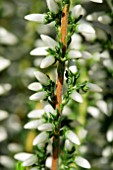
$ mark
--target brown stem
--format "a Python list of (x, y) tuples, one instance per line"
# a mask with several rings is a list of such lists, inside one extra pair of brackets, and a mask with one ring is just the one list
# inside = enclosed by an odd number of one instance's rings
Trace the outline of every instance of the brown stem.
[[(59, 118), (61, 115), (61, 110), (60, 108), (62, 100), (62, 93), (63, 87), (64, 75), (65, 63), (60, 61), (58, 63), (57, 73), (56, 90), (56, 109), (58, 110)], [(66, 41), (67, 32), (68, 24), (68, 5), (65, 5), (63, 8), (62, 12), (61, 25), (61, 43), (63, 44), (62, 51), (62, 56), (60, 57), (64, 58), (67, 46)], [(60, 125), (57, 131), (53, 137), (53, 147), (52, 164), (52, 170), (58, 170), (58, 164), (59, 148), (59, 143)]]

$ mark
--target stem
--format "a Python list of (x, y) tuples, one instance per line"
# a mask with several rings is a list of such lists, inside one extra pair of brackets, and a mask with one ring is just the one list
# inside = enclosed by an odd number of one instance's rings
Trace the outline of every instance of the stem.
[[(56, 108), (58, 111), (58, 115), (60, 118), (61, 114), (61, 108), (60, 108), (62, 100), (62, 96), (63, 86), (64, 76), (65, 62), (63, 62), (59, 61), (57, 67), (57, 75), (58, 75), (56, 83)], [(63, 44), (62, 51), (62, 56), (60, 57), (64, 58), (67, 46), (66, 41), (67, 32), (68, 24), (68, 9), (69, 9), (68, 5), (64, 5), (62, 12), (61, 25), (61, 43)], [(57, 132), (56, 131), (53, 137), (53, 146), (52, 163), (52, 170), (58, 170), (58, 164), (59, 148), (59, 144), (60, 140), (59, 142), (60, 128), (60, 124), (58, 129)]]

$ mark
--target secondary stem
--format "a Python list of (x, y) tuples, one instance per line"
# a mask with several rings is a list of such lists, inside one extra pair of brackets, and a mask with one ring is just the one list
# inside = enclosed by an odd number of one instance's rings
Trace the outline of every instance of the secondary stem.
[[(60, 108), (62, 100), (63, 83), (64, 79), (64, 75), (65, 63), (60, 61), (59, 60), (57, 70), (57, 74), (58, 78), (57, 76), (56, 89), (56, 109), (58, 110), (59, 118), (61, 115), (61, 110)], [(62, 56), (60, 57), (64, 58), (67, 46), (66, 40), (68, 24), (68, 5), (64, 5), (62, 12), (61, 25), (61, 43), (63, 44), (62, 51)], [(60, 129), (60, 125), (57, 132), (56, 131), (53, 137), (53, 146), (52, 163), (52, 170), (58, 170), (58, 164), (59, 148), (59, 141)]]

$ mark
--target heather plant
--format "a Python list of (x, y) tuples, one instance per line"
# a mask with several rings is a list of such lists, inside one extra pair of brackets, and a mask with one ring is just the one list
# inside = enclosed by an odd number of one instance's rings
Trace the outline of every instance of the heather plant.
[[(79, 68), (79, 60), (85, 60), (92, 57), (91, 52), (87, 50), (86, 46), (81, 46), (81, 35), (88, 41), (93, 41), (96, 36), (95, 30), (91, 24), (83, 20), (82, 18), (85, 14), (84, 8), (79, 4), (72, 8), (70, 0), (46, 0), (49, 11), (44, 14), (32, 14), (25, 16), (25, 20), (33, 21), (44, 24), (48, 24), (52, 23), (55, 27), (56, 33), (56, 40), (47, 35), (40, 35), (42, 42), (45, 46), (38, 47), (32, 50), (29, 54), (36, 56), (46, 56), (41, 62), (40, 67), (41, 68), (34, 72), (34, 75), (37, 81), (32, 83), (27, 87), (31, 90), (35, 92), (29, 99), (33, 101), (39, 101), (43, 105), (43, 109), (35, 109), (28, 113), (28, 118), (34, 119), (28, 122), (24, 127), (26, 129), (37, 129), (38, 135), (34, 138), (33, 143), (34, 149), (34, 153), (19, 153), (15, 155), (15, 159), (20, 161), (17, 165), (17, 169), (24, 169), (24, 167), (29, 167), (30, 170), (42, 170), (47, 169), (58, 170), (75, 170), (79, 167), (90, 169), (91, 166), (87, 159), (82, 156), (79, 151), (79, 146), (84, 138), (87, 134), (87, 131), (75, 120), (71, 117), (72, 107), (72, 103), (75, 102), (82, 107), (83, 100), (83, 96), (87, 91), (96, 92), (102, 92), (102, 89), (97, 85), (86, 80), (83, 81), (81, 77), (81, 68)], [(43, 73), (42, 70), (47, 68), (53, 66), (53, 65), (57, 67), (54, 74), (55, 78), (51, 78), (51, 75)], [(82, 129), (82, 138), (78, 137), (77, 130)], [(89, 0), (97, 3), (102, 3), (102, 0)]]

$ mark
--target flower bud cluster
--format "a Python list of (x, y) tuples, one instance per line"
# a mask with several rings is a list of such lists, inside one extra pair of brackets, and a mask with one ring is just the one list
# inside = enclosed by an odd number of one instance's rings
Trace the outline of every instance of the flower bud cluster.
[[(51, 168), (52, 146), (52, 142), (54, 134), (58, 129), (60, 124), (60, 130), (59, 132), (61, 148), (64, 154), (60, 156), (61, 161), (61, 167), (65, 169), (65, 165), (69, 168), (72, 163), (74, 166), (78, 166), (89, 169), (91, 167), (89, 163), (84, 157), (78, 156), (79, 152), (77, 153), (75, 148), (81, 143), (79, 137), (79, 133), (76, 134), (72, 124), (74, 123), (68, 117), (70, 110), (68, 107), (69, 101), (73, 102), (74, 101), (78, 103), (83, 103), (83, 97), (81, 93), (84, 93), (88, 90), (92, 92), (100, 92), (103, 90), (97, 85), (86, 81), (82, 82), (79, 81), (80, 73), (78, 65), (78, 59), (83, 60), (88, 60), (94, 58), (90, 50), (86, 49), (86, 47), (82, 48), (82, 44), (83, 40), (81, 35), (88, 41), (93, 41), (96, 37), (96, 32), (92, 25), (85, 21), (81, 20), (81, 16), (85, 16), (85, 10), (81, 5), (77, 5), (70, 10), (69, 19), (69, 24), (67, 36), (67, 47), (66, 52), (64, 58), (62, 58), (62, 44), (59, 38), (58, 42), (49, 36), (44, 34), (40, 35), (42, 41), (44, 46), (38, 47), (32, 50), (29, 54), (36, 56), (46, 56), (42, 60), (40, 66), (41, 70), (49, 67), (60, 61), (61, 62), (66, 64), (65, 76), (66, 84), (66, 89), (62, 97), (62, 104), (61, 102), (62, 114), (59, 118), (58, 111), (55, 107), (56, 98), (55, 89), (55, 82), (51, 80), (49, 76), (40, 71), (36, 71), (34, 74), (37, 80), (36, 82), (31, 83), (27, 88), (31, 90), (36, 92), (28, 98), (33, 101), (47, 102), (43, 108), (34, 110), (27, 114), (30, 119), (34, 119), (25, 124), (24, 129), (35, 129), (38, 131), (38, 135), (33, 139), (33, 144), (36, 148), (35, 154), (25, 153), (20, 153), (15, 155), (15, 158), (20, 161), (22, 161), (22, 165), (25, 166), (44, 168)], [(57, 29), (57, 33), (59, 34), (59, 29), (61, 22), (59, 21), (59, 17), (61, 21), (61, 5), (69, 5), (69, 0), (63, 0), (62, 2), (54, 0), (46, 0), (49, 11), (45, 14), (31, 14), (24, 17), (30, 21), (34, 21), (40, 23), (49, 23), (55, 21)], [(89, 0), (93, 2), (102, 3), (102, 0)], [(105, 17), (98, 19), (102, 21)], [(63, 158), (67, 164), (63, 163)], [(41, 152), (43, 156), (41, 158)], [(70, 152), (72, 157), (70, 158)], [(92, 109), (90, 107), (89, 111)]]

